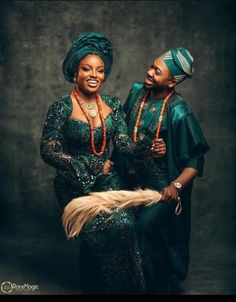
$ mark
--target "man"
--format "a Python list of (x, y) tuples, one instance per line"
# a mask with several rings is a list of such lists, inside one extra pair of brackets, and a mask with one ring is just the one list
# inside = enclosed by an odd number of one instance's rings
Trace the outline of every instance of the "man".
[[(187, 50), (181, 47), (171, 49), (164, 54), (156, 58), (148, 69), (144, 83), (135, 83), (130, 91), (124, 106), (130, 136), (136, 141), (146, 136), (150, 136), (154, 141), (151, 155), (142, 159), (126, 160), (116, 153), (112, 156), (123, 180), (124, 187), (130, 189), (138, 187), (149, 188), (161, 191), (163, 203), (158, 203), (150, 207), (140, 207), (138, 214), (138, 221), (143, 258), (144, 268), (146, 275), (147, 293), (168, 293), (172, 285), (180, 280), (184, 280), (188, 272), (189, 258), (190, 217), (191, 201), (191, 194), (194, 180), (196, 176), (202, 176), (204, 163), (204, 154), (209, 148), (196, 118), (180, 94), (175, 91), (177, 85), (193, 75), (193, 58)], [(160, 157), (164, 150), (163, 141), (166, 145), (165, 155)], [(182, 210), (180, 214), (176, 215), (176, 205), (178, 205), (178, 210)]]

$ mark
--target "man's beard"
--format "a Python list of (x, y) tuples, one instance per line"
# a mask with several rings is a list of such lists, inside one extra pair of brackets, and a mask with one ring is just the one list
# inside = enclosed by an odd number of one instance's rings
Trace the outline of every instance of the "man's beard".
[(154, 94), (157, 94), (168, 91), (171, 89), (169, 87), (158, 85), (154, 85), (152, 89)]

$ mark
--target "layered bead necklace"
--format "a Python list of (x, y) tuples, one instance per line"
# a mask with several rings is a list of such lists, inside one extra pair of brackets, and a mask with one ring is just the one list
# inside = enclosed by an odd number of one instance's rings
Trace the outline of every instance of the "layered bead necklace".
[[(137, 137), (138, 129), (140, 125), (140, 123), (143, 107), (147, 104), (150, 93), (150, 91), (148, 91), (144, 96), (142, 101), (140, 105), (137, 117), (134, 128), (133, 135), (133, 141), (136, 142), (137, 142)], [(158, 119), (158, 122), (156, 131), (155, 136), (157, 140), (159, 137), (161, 126), (166, 106), (169, 99), (172, 95), (174, 92), (174, 90), (170, 91), (164, 100), (162, 105), (160, 115)]]
[[(103, 134), (103, 138), (101, 148), (102, 149), (98, 152), (95, 147), (94, 132), (94, 126), (91, 120), (91, 118), (92, 118), (96, 117), (96, 113), (95, 106), (90, 109), (89, 108), (90, 105), (86, 105), (88, 109), (92, 111), (90, 112), (92, 113), (88, 112), (88, 116), (85, 110), (80, 101), (78, 93), (74, 87), (74, 89), (72, 92), (81, 110), (85, 116), (88, 122), (90, 130), (90, 137), (91, 147), (93, 154), (99, 157), (105, 152), (107, 142), (106, 137), (106, 127), (104, 118), (102, 114), (101, 99), (100, 95), (98, 94), (95, 95), (97, 105), (100, 119), (102, 126)], [(95, 110), (95, 114), (94, 112)]]

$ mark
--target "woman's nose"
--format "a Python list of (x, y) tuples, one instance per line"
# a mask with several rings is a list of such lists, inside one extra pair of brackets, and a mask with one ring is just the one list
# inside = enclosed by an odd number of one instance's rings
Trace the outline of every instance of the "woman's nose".
[(96, 70), (92, 70), (91, 72), (91, 76), (95, 78), (97, 77), (97, 71)]

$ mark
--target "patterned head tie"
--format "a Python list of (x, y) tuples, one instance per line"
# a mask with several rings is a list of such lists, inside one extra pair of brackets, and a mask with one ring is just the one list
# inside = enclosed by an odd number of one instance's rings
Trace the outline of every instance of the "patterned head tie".
[(74, 40), (70, 49), (64, 60), (62, 65), (62, 69), (65, 79), (69, 81), (69, 82), (73, 82), (73, 79), (78, 65), (81, 59), (88, 54), (96, 54), (101, 57), (104, 62), (105, 68), (105, 78), (107, 78), (110, 74), (113, 61), (113, 57), (112, 46), (110, 41), (107, 37), (102, 34), (94, 32), (88, 32), (90, 33), (81, 34), (77, 36), (75, 40)]
[(178, 83), (179, 83), (188, 77), (191, 78), (192, 75), (194, 71), (193, 64), (193, 58), (189, 52), (189, 51), (184, 48), (180, 47), (178, 48), (173, 48), (168, 51), (159, 57), (164, 61), (164, 62), (177, 82)]

